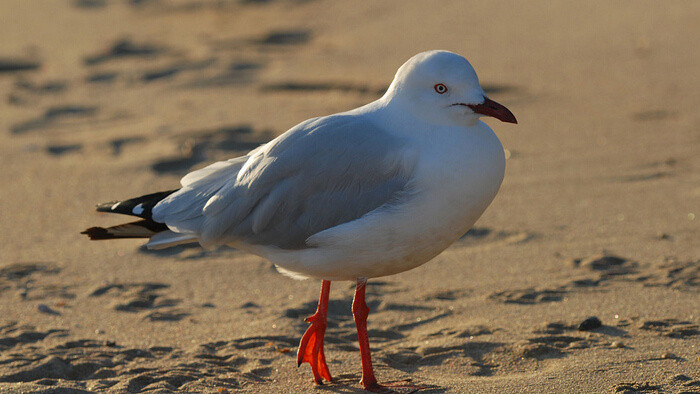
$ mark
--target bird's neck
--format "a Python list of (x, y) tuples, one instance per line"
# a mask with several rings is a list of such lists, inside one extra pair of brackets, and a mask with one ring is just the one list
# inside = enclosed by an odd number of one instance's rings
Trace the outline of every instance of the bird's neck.
[(463, 122), (457, 123), (452, 119), (436, 113), (434, 117), (429, 114), (422, 113), (401, 97), (385, 95), (381, 98), (363, 107), (364, 111), (373, 118), (378, 120), (378, 124), (391, 124), (393, 129), (401, 131), (405, 133), (411, 130), (421, 133), (428, 131), (432, 131), (438, 128), (460, 129), (473, 127), (477, 125), (479, 120), (478, 116), (465, 116)]
[(420, 117), (411, 109), (410, 105), (400, 98), (395, 96), (385, 96), (368, 105), (371, 109), (373, 117), (383, 124), (392, 124), (392, 129), (405, 131), (412, 130), (422, 130), (430, 128), (430, 124), (424, 119)]

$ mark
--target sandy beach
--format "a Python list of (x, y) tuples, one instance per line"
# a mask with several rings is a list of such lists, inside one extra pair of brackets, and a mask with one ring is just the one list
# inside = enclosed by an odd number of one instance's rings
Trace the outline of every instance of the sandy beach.
[(214, 161), (242, 155), (305, 119), (351, 109), (381, 97), (399, 66), (417, 52), (445, 48), (467, 57), (476, 70), (487, 94), (516, 113), (518, 126), (487, 120), (506, 148), (506, 176), (497, 198), (471, 231), (439, 256), (416, 270), (368, 281), (369, 330), (376, 372), (380, 381), (410, 379), (427, 393), (700, 393), (700, 50), (700, 3), (693, 1), (578, 2), (372, 1), (76, 0), (46, 1), (6, 0), (0, 2), (0, 269), (0, 393), (159, 392), (258, 393), (361, 392), (359, 348), (350, 306), (355, 283), (332, 282), (325, 352), (335, 381), (316, 388), (308, 365), (296, 367), (296, 347), (319, 298), (320, 280), (297, 281), (279, 274), (270, 262), (228, 247), (207, 251), (195, 245), (150, 252), (139, 239), (91, 243), (80, 230), (122, 223), (125, 218), (94, 212), (95, 204), (178, 187), (181, 176)]

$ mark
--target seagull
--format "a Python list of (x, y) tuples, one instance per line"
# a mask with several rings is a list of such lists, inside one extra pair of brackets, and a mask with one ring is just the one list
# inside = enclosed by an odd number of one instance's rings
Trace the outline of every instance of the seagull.
[(195, 241), (206, 247), (228, 245), (262, 257), (274, 263), (280, 272), (296, 278), (315, 278), (323, 281), (317, 311), (305, 320), (310, 324), (299, 344), (296, 362), (310, 364), (316, 384), (332, 380), (324, 352), (324, 338), (331, 281), (356, 281), (352, 310), (358, 334), (362, 367), (361, 385), (368, 391), (384, 391), (388, 385), (380, 384), (374, 376), (366, 323), (369, 311), (364, 299), (367, 280), (411, 270), (431, 260), (467, 232), (495, 198), (505, 174), (504, 150), (494, 131), (479, 119), (485, 115), (509, 123), (518, 123), (510, 110), (487, 97), (470, 62), (456, 53), (435, 50), (416, 54), (400, 67), (386, 93), (377, 100), (350, 111), (306, 120), (246, 155), (212, 164), (182, 177), (181, 188), (98, 205), (97, 211), (138, 216), (138, 221), (106, 228), (93, 227), (82, 232), (94, 240), (125, 238), (148, 238), (147, 248), (158, 249)]

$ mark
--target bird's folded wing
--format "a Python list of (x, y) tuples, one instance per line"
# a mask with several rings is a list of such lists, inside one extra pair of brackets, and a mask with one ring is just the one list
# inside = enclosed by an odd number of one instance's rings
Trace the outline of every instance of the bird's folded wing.
[(400, 139), (386, 132), (361, 116), (353, 115), (336, 115), (308, 120), (244, 157), (217, 163), (188, 175), (182, 181), (183, 188), (160, 202), (153, 210), (153, 219), (167, 224), (174, 232), (197, 234), (203, 244), (242, 242), (276, 246), (287, 249), (304, 248), (306, 240), (315, 233), (357, 219), (378, 207), (396, 202), (406, 189), (413, 171), (413, 159)]

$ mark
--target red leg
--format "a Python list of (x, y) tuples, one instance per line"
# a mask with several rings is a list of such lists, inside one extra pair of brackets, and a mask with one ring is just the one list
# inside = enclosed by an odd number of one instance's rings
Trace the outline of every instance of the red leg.
[(400, 381), (396, 382), (379, 384), (376, 379), (373, 370), (370, 351), (368, 334), (366, 325), (369, 309), (365, 301), (366, 278), (358, 278), (356, 289), (352, 305), (352, 310), (358, 333), (358, 339), (360, 348), (362, 365), (362, 377), (360, 382), (365, 389), (372, 392), (391, 393), (396, 393), (395, 389), (401, 389), (401, 392), (410, 393), (423, 389), (424, 387), (415, 385), (408, 381)]
[(323, 280), (321, 293), (317, 310), (315, 314), (304, 320), (311, 323), (300, 341), (297, 357), (298, 366), (307, 361), (311, 366), (316, 384), (323, 385), (322, 378), (330, 382), (332, 378), (327, 365), (323, 349), (324, 343), (324, 337), (326, 329), (327, 312), (330, 287), (330, 281)]
[(362, 377), (360, 382), (366, 390), (375, 390), (380, 388), (374, 375), (371, 359), (368, 334), (366, 325), (369, 309), (365, 301), (366, 278), (359, 278), (357, 284), (352, 306), (352, 310), (358, 333), (358, 339), (360, 348), (362, 365)]

